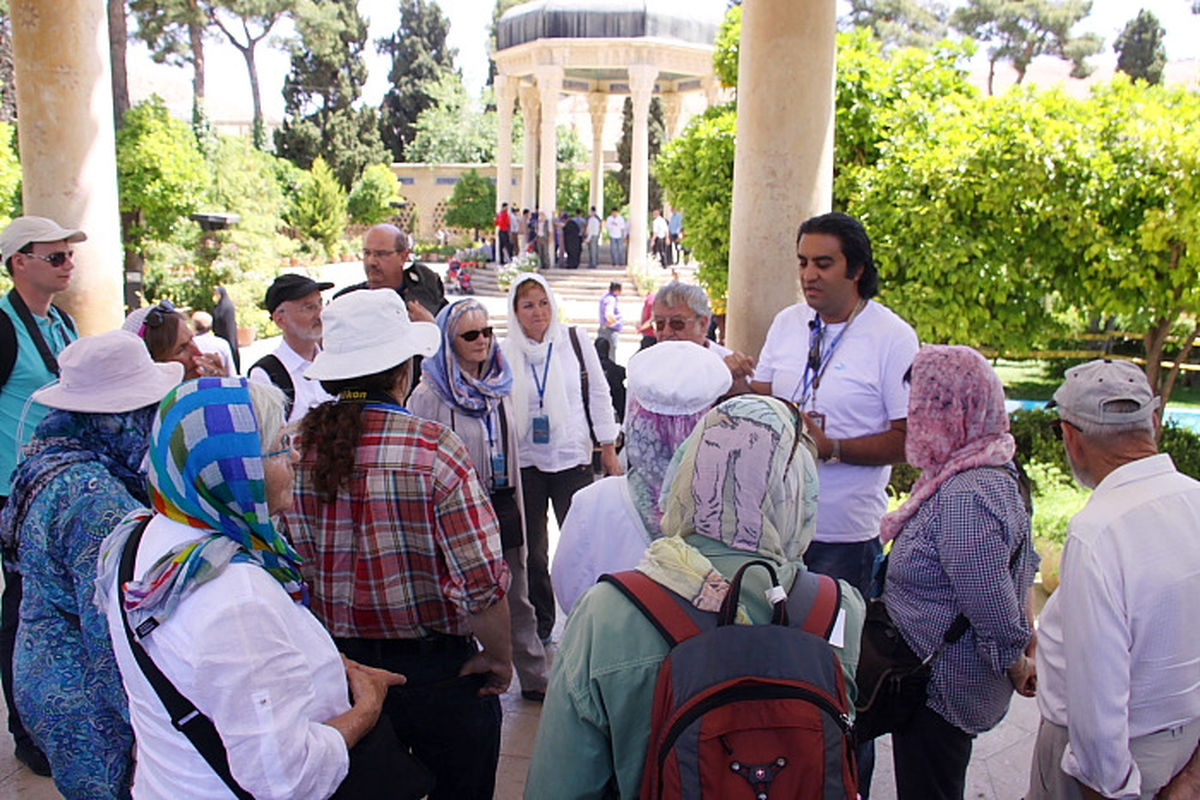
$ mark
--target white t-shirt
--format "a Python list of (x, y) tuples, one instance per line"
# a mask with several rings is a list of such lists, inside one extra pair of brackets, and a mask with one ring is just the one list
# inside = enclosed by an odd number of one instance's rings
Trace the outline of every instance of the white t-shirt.
[(601, 221), (599, 217), (593, 214), (587, 218), (586, 227), (586, 237), (590, 239), (599, 237), (601, 230)]
[(632, 569), (638, 565), (651, 540), (633, 503), (625, 476), (608, 476), (580, 490), (573, 496), (570, 510), (563, 524), (551, 571), (551, 577), (556, 600), (568, 615), (576, 602), (603, 574)]
[[(827, 326), (823, 335), (825, 351), (845, 331), (829, 359), (814, 397), (807, 397), (803, 410), (825, 413), (825, 432), (834, 439), (852, 438), (889, 431), (891, 420), (906, 418), (909, 390), (903, 379), (920, 346), (915, 331), (904, 320), (878, 302), (870, 301), (846, 331), (846, 322)], [(886, 486), (890, 476), (890, 466), (867, 466), (825, 461), (819, 464), (820, 489), (816, 541), (832, 543), (850, 543), (869, 540), (879, 534), (879, 521), (886, 509)], [(780, 310), (770, 327), (753, 380), (770, 383), (772, 395), (798, 402), (804, 395), (804, 374), (809, 348), (809, 323), (817, 314), (803, 302)]]
[[(280, 346), (273, 353), (287, 370), (291, 377), (295, 393), (295, 400), (288, 420), (289, 424), (299, 421), (314, 407), (335, 398), (324, 391), (318, 381), (307, 378), (305, 374), (312, 363), (295, 352), (286, 341), (281, 341)], [(264, 384), (272, 384), (269, 375), (261, 368), (251, 368), (247, 376), (249, 380)]]
[[(339, 731), (323, 723), (350, 710), (344, 664), (329, 634), (308, 609), (295, 603), (274, 578), (259, 566), (234, 562), (215, 578), (197, 587), (143, 642), (149, 656), (178, 690), (211, 718), (227, 750), (231, 773), (242, 787), (257, 798), (327, 798), (335, 791), (349, 770), (348, 746)], [(186, 737), (174, 728), (159, 698), (134, 659), (123, 629), (115, 583), (107, 588), (107, 623), (129, 701), (130, 718), (137, 742), (137, 763), (132, 794), (136, 800), (230, 798), (230, 791)], [(139, 577), (170, 547), (196, 539), (201, 532), (157, 514), (145, 530), (133, 571)]]
[(625, 221), (623, 217), (618, 214), (614, 214), (609, 216), (606, 220), (606, 229), (611, 239), (620, 239), (624, 237), (625, 233)]
[(666, 220), (663, 217), (659, 216), (653, 219), (652, 226), (652, 230), (654, 238), (661, 239), (666, 239), (669, 235), (669, 226)]

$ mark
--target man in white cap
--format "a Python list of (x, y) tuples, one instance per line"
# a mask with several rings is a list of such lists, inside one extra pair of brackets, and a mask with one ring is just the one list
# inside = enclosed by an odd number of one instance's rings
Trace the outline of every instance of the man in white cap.
[(253, 382), (272, 383), (280, 388), (286, 395), (289, 424), (297, 422), (312, 408), (334, 398), (321, 388), (319, 382), (306, 377), (307, 370), (318, 353), (323, 335), (322, 312), (324, 307), (321, 292), (332, 287), (332, 283), (315, 281), (304, 275), (288, 273), (278, 276), (267, 290), (264, 305), (283, 334), (283, 340), (275, 351), (258, 360), (249, 370), (247, 376)]
[[(72, 244), (87, 239), (81, 230), (65, 228), (45, 217), (24, 216), (14, 219), (0, 235), (0, 255), (15, 287), (0, 302), (0, 385), (0, 508), (6, 501), (11, 489), (11, 475), (19, 460), (19, 454), (48, 410), (46, 406), (29, 401), (33, 392), (58, 377), (57, 354), (78, 336), (72, 317), (51, 303), (55, 295), (69, 287), (74, 267)], [(12, 657), (21, 593), (20, 573), (13, 569), (15, 553), (4, 553), (3, 558), (4, 592), (0, 602), (0, 676), (9, 716), (9, 728), (16, 742), (16, 757), (40, 775), (50, 775), (48, 763), (21, 724), (12, 695)]]
[(1028, 800), (1061, 800), (1065, 798), (1151, 798), (1186, 765), (1200, 741), (1200, 620), (1195, 608), (1200, 592), (1200, 483), (1178, 472), (1169, 455), (1158, 453), (1159, 402), (1142, 371), (1129, 361), (1096, 360), (1068, 370), (1053, 400), (1069, 464), (1079, 483), (1094, 490), (1085, 507), (1071, 521), (1062, 559), (1060, 584), (1041, 614), (1037, 646), (1038, 704), (1042, 717), (1034, 754)]

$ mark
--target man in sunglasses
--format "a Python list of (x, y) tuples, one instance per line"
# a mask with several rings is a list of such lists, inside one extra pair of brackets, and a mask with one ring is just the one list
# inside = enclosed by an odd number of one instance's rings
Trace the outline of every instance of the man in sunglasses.
[(328, 282), (317, 282), (306, 276), (287, 272), (277, 277), (267, 290), (264, 305), (283, 334), (283, 340), (274, 352), (262, 357), (248, 370), (247, 377), (252, 382), (272, 383), (281, 389), (287, 398), (288, 424), (297, 423), (312, 408), (335, 398), (323, 390), (319, 382), (306, 377), (306, 372), (320, 350), (323, 334), (322, 314), (324, 303), (321, 293), (334, 285)]
[(671, 341), (689, 341), (712, 350), (724, 360), (731, 373), (733, 383), (726, 397), (751, 392), (749, 380), (754, 371), (755, 361), (751, 356), (731, 350), (707, 337), (712, 317), (712, 312), (708, 297), (700, 286), (673, 281), (660, 288), (655, 295), (652, 318), (655, 334), (658, 342)]
[(1078, 482), (1094, 491), (1084, 508), (1070, 521), (1061, 564), (1060, 584), (1041, 612), (1036, 653), (1040, 723), (1028, 799), (1162, 797), (1159, 790), (1188, 763), (1200, 741), (1200, 619), (1195, 610), (1200, 591), (1200, 483), (1178, 471), (1169, 455), (1158, 452), (1159, 402), (1142, 370), (1130, 362), (1101, 359), (1070, 368), (1053, 400), (1068, 461)]
[[(78, 336), (72, 317), (51, 303), (56, 294), (69, 288), (74, 268), (71, 245), (87, 238), (81, 230), (64, 228), (53, 220), (32, 215), (15, 218), (0, 235), (0, 255), (15, 287), (0, 302), (0, 395), (0, 508), (4, 505), (11, 489), (11, 475), (19, 459), (20, 448), (26, 444), (49, 408), (28, 401), (34, 391), (58, 378), (57, 354)], [(0, 675), (9, 716), (9, 729), (16, 742), (16, 757), (39, 775), (50, 775), (49, 764), (22, 725), (12, 697), (12, 658), (21, 594), (20, 574), (15, 568), (16, 552), (3, 552), (4, 593), (0, 601)]]

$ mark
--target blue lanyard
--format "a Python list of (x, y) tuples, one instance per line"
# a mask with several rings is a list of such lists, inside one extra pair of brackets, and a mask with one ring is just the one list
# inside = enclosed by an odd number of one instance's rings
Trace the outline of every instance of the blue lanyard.
[[(802, 409), (807, 402), (813, 389), (819, 386), (820, 379), (829, 363), (841, 339), (849, 328), (856, 314), (851, 316), (831, 344), (827, 352), (821, 355), (819, 363), (814, 370), (811, 354), (819, 348), (824, 334), (825, 325), (817, 313), (810, 324), (809, 358), (807, 359), (803, 379), (803, 389), (801, 398), (797, 403)], [(815, 411), (815, 393), (813, 397)]]
[(531, 364), (530, 366), (532, 371), (536, 389), (538, 394), (539, 404), (539, 411), (543, 409), (543, 402), (552, 354), (553, 342), (548, 345), (547, 354), (542, 373), (541, 381), (539, 382), (536, 368)]

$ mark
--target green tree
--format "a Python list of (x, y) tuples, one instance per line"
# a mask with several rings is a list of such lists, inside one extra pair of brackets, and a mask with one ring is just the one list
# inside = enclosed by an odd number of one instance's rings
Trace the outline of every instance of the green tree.
[(398, 28), (392, 35), (376, 42), (380, 52), (391, 57), (389, 76), (390, 87), (383, 100), (380, 125), (383, 142), (397, 161), (409, 160), (405, 151), (416, 135), (415, 125), (422, 111), (434, 104), (431, 88), (445, 72), (453, 71), (453, 61), (456, 51), (447, 45), (449, 22), (435, 0), (399, 0), (400, 20)]
[[(407, 160), (414, 162), (445, 163), (488, 163), (494, 160), (498, 130), (495, 110), (483, 110), (490, 102), (470, 99), (460, 76), (455, 72), (446, 72), (428, 88), (434, 104), (422, 111), (414, 127), (415, 137), (405, 152)], [(513, 149), (518, 153), (523, 137), (523, 117), (518, 114), (513, 117)], [(485, 90), (485, 97), (491, 94)]]
[(989, 44), (988, 95), (993, 93), (995, 66), (998, 61), (1009, 61), (1017, 72), (1017, 84), (1021, 84), (1032, 60), (1039, 55), (1053, 56), (1073, 63), (1072, 77), (1085, 78), (1093, 71), (1085, 59), (1101, 50), (1102, 39), (1095, 34), (1071, 35), (1071, 29), (1091, 11), (1091, 0), (967, 0), (966, 5), (956, 8), (951, 17), (951, 24), (961, 32)]
[[(620, 166), (616, 174), (626, 197), (630, 195), (633, 117), (632, 100), (626, 97), (622, 112), (622, 134), (617, 146), (617, 153)], [(652, 166), (661, 151), (666, 138), (666, 133), (663, 109), (660, 98), (653, 97), (650, 104), (648, 130), (648, 146), (649, 160)], [(663, 191), (656, 176), (657, 172), (652, 169), (648, 189), (648, 209), (630, 209), (630, 215), (638, 213), (649, 215), (650, 209), (663, 207)]]
[(375, 164), (367, 167), (353, 189), (348, 199), (348, 209), (351, 220), (359, 224), (372, 225), (384, 222), (392, 217), (396, 211), (391, 204), (402, 199), (398, 189), (398, 179), (387, 164)]
[(275, 132), (276, 152), (307, 169), (318, 155), (325, 157), (344, 188), (350, 188), (368, 164), (384, 161), (388, 157), (379, 136), (377, 116), (373, 110), (354, 107), (367, 77), (367, 70), (362, 58), (367, 36), (367, 25), (358, 12), (355, 0), (302, 0), (297, 7), (297, 37), (289, 46), (292, 68), (284, 83), (285, 119), (282, 127)]
[(0, 226), (7, 226), (11, 219), (20, 214), (22, 172), (16, 148), (16, 126), (9, 122), (0, 121)]
[(158, 63), (191, 67), (193, 76), (193, 123), (202, 118), (206, 92), (204, 69), (205, 60), (204, 33), (208, 20), (206, 6), (199, 0), (129, 0), (129, 8), (136, 22), (134, 35), (148, 46), (152, 59)]
[(16, 95), (14, 81), (14, 68), (12, 44), (12, 24), (8, 0), (0, 0), (0, 121), (10, 122), (16, 119)]
[(311, 169), (303, 181), (290, 211), (290, 221), (301, 233), (322, 245), (326, 254), (331, 256), (335, 254), (345, 231), (348, 213), (347, 196), (327, 162), (319, 155), (314, 161)]
[(474, 169), (470, 169), (460, 177), (447, 204), (445, 219), (446, 225), (472, 230), (475, 239), (479, 239), (479, 230), (491, 227), (494, 221), (496, 202), (496, 188), (494, 183)]
[(949, 11), (945, 3), (928, 0), (849, 0), (850, 9), (845, 19), (850, 28), (869, 28), (886, 48), (907, 47), (929, 48), (944, 39), (948, 31)]
[[(250, 83), (253, 105), (253, 139), (255, 146), (261, 148), (266, 146), (260, 87), (256, 58), (258, 44), (267, 37), (276, 24), (295, 4), (295, 0), (225, 0), (218, 2), (202, 0), (209, 23), (222, 33), (232, 46), (243, 55)], [(241, 28), (241, 35), (237, 33), (236, 28)]]
[(1128, 22), (1114, 43), (1113, 49), (1118, 54), (1117, 69), (1135, 79), (1142, 79), (1151, 84), (1159, 84), (1166, 64), (1165, 31), (1155, 14), (1143, 8), (1136, 17)]
[(730, 88), (736, 88), (738, 80), (738, 63), (740, 55), (740, 44), (742, 21), (742, 7), (738, 5), (730, 8), (727, 12), (715, 42), (714, 69), (718, 79), (723, 86)]
[(492, 13), (491, 23), (489, 27), (488, 38), (489, 69), (487, 79), (487, 85), (492, 86), (497, 72), (493, 55), (499, 48), (498, 38), (499, 20), (508, 9), (524, 3), (529, 0), (496, 0)]

